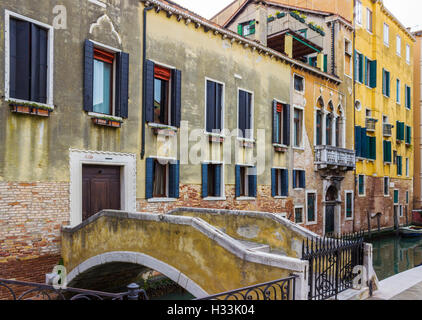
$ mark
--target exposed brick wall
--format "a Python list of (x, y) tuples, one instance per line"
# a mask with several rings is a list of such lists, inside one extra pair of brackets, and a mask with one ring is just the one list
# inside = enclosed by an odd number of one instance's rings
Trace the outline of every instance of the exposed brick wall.
[[(412, 180), (398, 179), (390, 179), (390, 183), (394, 183), (394, 188), (389, 188), (389, 196), (384, 196), (384, 182), (382, 177), (376, 177), (366, 176), (365, 180), (366, 196), (362, 197), (356, 193), (355, 207), (355, 211), (361, 212), (360, 217), (357, 221), (357, 228), (360, 229), (368, 230), (367, 213), (374, 214), (380, 212), (382, 213), (380, 221), (380, 228), (389, 228), (394, 227), (394, 189), (399, 189), (399, 204), (403, 205), (403, 217), (399, 218), (399, 224), (406, 224), (405, 208), (407, 205), (408, 211), (408, 218), (411, 223), (411, 213), (413, 209), (413, 205), (412, 201), (413, 197), (413, 184)], [(377, 229), (377, 219), (371, 219), (371, 229)], [(406, 204), (406, 191), (409, 191), (409, 204)]]
[[(37, 258), (24, 260), (17, 259), (11, 260), (8, 262), (4, 262), (0, 263), (0, 278), (17, 280), (21, 281), (41, 283), (45, 283), (45, 274), (51, 272), (54, 266), (58, 264), (60, 257), (59, 255), (50, 255)], [(5, 300), (12, 299), (10, 292), (5, 288), (0, 286), (0, 300)], [(30, 289), (29, 287), (11, 286), (17, 296), (25, 291)]]
[(48, 255), (57, 255), (60, 251), (60, 229), (62, 225), (68, 224), (69, 218), (69, 183), (61, 182), (36, 182), (30, 183), (0, 182), (0, 262), (4, 262), (22, 258), (28, 259)]

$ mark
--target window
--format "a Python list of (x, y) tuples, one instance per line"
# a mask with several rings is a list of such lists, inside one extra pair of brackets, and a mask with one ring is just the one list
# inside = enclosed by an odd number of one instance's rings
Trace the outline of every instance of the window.
[(352, 61), (352, 46), (351, 41), (350, 41), (346, 39), (344, 40), (345, 42), (345, 71), (344, 71), (346, 75), (351, 76), (352, 76), (352, 64), (353, 66), (351, 59)]
[(406, 61), (409, 65), (410, 63), (410, 45), (406, 44)]
[(170, 104), (169, 94), (170, 86), (171, 72), (169, 69), (165, 68), (155, 65), (154, 68), (154, 123), (168, 125), (170, 125), (171, 121)]
[(392, 147), (391, 141), (384, 140), (383, 143), (383, 147), (384, 163), (391, 163), (392, 161)]
[(401, 102), (400, 95), (401, 87), (401, 83), (399, 79), (397, 79), (396, 82), (396, 101), (399, 105)]
[(288, 195), (289, 182), (288, 179), (288, 171), (287, 169), (283, 169), (273, 168), (272, 170), (271, 168), (272, 182), (272, 197), (287, 197)]
[(399, 190), (395, 189), (394, 192), (394, 197), (393, 201), (394, 199), (394, 204), (398, 204), (399, 202)]
[(239, 105), (238, 106), (238, 127), (240, 131), (241, 138), (253, 139), (253, 94), (239, 89), (238, 100)]
[(409, 191), (406, 191), (406, 204), (409, 204)]
[(383, 91), (382, 91), (384, 96), (389, 97), (390, 97), (390, 72), (386, 71), (388, 70), (383, 69)]
[(326, 145), (330, 146), (332, 145), (333, 131), (333, 126), (334, 118), (333, 114), (328, 114), (326, 117)]
[(361, 83), (364, 83), (364, 58), (363, 54), (359, 53), (356, 50), (355, 53), (355, 81), (357, 81)]
[(170, 161), (162, 159), (148, 158), (146, 160), (146, 199), (159, 198), (179, 198), (179, 161)]
[(358, 178), (358, 186), (359, 194), (360, 196), (364, 196), (365, 194), (365, 176), (363, 175), (359, 175)]
[(115, 59), (114, 53), (111, 53), (94, 47), (94, 75), (93, 80), (94, 84), (93, 97), (93, 112), (109, 115), (113, 115), (113, 103), (112, 103), (114, 83), (112, 73), (113, 75), (113, 67)]
[(304, 92), (304, 78), (295, 74), (294, 77), (294, 89), (299, 92)]
[(403, 217), (403, 205), (400, 205), (400, 217)]
[(256, 167), (250, 167), (246, 166), (236, 165), (235, 169), (236, 189), (236, 198), (243, 197), (256, 197), (257, 187), (257, 182)]
[(321, 109), (316, 112), (316, 145), (322, 145), (322, 137), (323, 133), (322, 128), (322, 124), (323, 118)]
[(396, 122), (396, 140), (399, 141), (404, 141), (405, 139), (405, 124), (403, 122), (397, 121)]
[(210, 80), (206, 80), (206, 131), (212, 133), (220, 133), (222, 129), (223, 119), (224, 119), (223, 110), (224, 97), (223, 90), (223, 84), (219, 83)]
[(364, 158), (374, 160), (376, 159), (376, 137), (374, 136), (369, 136), (367, 135), (367, 131), (365, 127), (363, 128), (359, 126), (355, 126), (355, 143), (356, 157), (360, 158)]
[(299, 224), (303, 224), (304, 220), (303, 222), (303, 207), (296, 207), (294, 208), (295, 214), (295, 223)]
[(406, 129), (405, 134), (406, 132), (405, 141), (406, 145), (411, 145), (411, 129), (412, 129), (411, 127), (406, 125), (405, 128)]
[(303, 170), (293, 170), (293, 188), (296, 189), (302, 189), (306, 188), (305, 171)]
[(400, 176), (402, 175), (402, 156), (397, 156), (397, 175)]
[(146, 70), (144, 79), (145, 83), (145, 116), (146, 122), (152, 123), (165, 126), (169, 126), (180, 127), (181, 113), (181, 71), (176, 69), (172, 69), (165, 67), (159, 65), (150, 60), (146, 60)]
[(202, 164), (202, 198), (215, 197), (223, 197), (223, 185), (222, 180), (223, 182), (222, 169), (222, 164)]
[(357, 0), (356, 3), (356, 23), (360, 25), (362, 24), (362, 2), (359, 0)]
[(406, 177), (409, 177), (409, 158), (406, 158), (406, 169), (405, 167), (406, 173)]
[(303, 110), (295, 108), (294, 111), (294, 147), (302, 147), (303, 131)]
[(125, 118), (128, 118), (129, 68), (129, 54), (122, 52), (112, 51), (103, 47), (99, 44), (87, 40), (85, 41), (84, 82), (84, 110), (88, 112), (92, 112)]
[[(375, 60), (371, 60), (366, 57), (365, 56), (362, 60), (364, 61), (364, 81), (365, 85), (371, 88), (375, 88), (377, 85), (377, 61)], [(361, 71), (363, 76), (363, 71), (361, 66)]]
[(346, 209), (345, 211), (346, 213), (346, 219), (352, 219), (353, 217), (353, 191), (347, 191), (345, 192), (346, 196), (346, 201), (345, 205)]
[(389, 190), (390, 178), (388, 177), (384, 177), (384, 189), (383, 187), (384, 192), (384, 196), (389, 196)]
[(285, 104), (278, 102), (275, 99), (273, 102), (273, 144), (282, 144), (286, 146), (290, 146), (290, 105)]
[(307, 192), (306, 198), (307, 218), (307, 223), (309, 223), (316, 222), (317, 206), (317, 196), (316, 192)]
[(398, 35), (397, 34), (396, 41), (396, 54), (399, 56), (401, 56), (401, 37)]
[(384, 23), (383, 34), (384, 44), (387, 46), (389, 46), (389, 27), (388, 25)]
[(372, 19), (373, 19), (372, 16), (372, 12), (368, 7), (367, 10), (367, 29), (371, 34), (373, 30)]
[(409, 86), (405, 85), (405, 106), (407, 109), (411, 109), (411, 88)]
[(255, 34), (255, 20), (251, 20), (246, 22), (245, 22), (238, 25), (238, 34), (244, 36)]
[(53, 105), (52, 92), (52, 79), (53, 75), (52, 58), (52, 50), (48, 49), (53, 47), (52, 27), (35, 21), (30, 22), (24, 17), (10, 12), (6, 9), (6, 24), (9, 32), (6, 32), (6, 41), (9, 51), (9, 55), (6, 59), (9, 63), (6, 64), (5, 76), (7, 85), (5, 95), (6, 99), (14, 99), (28, 102), (29, 101), (44, 104)]

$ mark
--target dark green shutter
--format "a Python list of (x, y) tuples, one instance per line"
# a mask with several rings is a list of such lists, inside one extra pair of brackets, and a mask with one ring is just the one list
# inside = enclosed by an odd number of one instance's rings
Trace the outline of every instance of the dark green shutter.
[(116, 68), (117, 72), (116, 79), (116, 94), (115, 115), (124, 118), (128, 118), (128, 111), (129, 89), (129, 54), (122, 52), (117, 55), (117, 64)]
[(392, 161), (391, 142), (389, 141), (384, 140), (383, 143), (383, 144), (384, 162), (389, 163), (393, 162)]
[(369, 86), (372, 88), (375, 88), (377, 85), (377, 61), (375, 60), (370, 62), (370, 82)]
[(368, 140), (366, 132), (366, 128), (360, 128), (361, 140), (361, 157), (363, 158), (367, 158), (368, 156)]
[(281, 176), (282, 182), (281, 180), (282, 188), (281, 192), (282, 196), (286, 196), (287, 198), (288, 194), (289, 184), (289, 180), (288, 175), (289, 177), (288, 171), (287, 169), (283, 169), (281, 172)]
[(368, 59), (365, 55), (364, 60), (364, 73), (365, 77), (364, 82), (365, 85), (369, 85), (368, 80), (368, 71), (369, 73), (368, 66)]
[(276, 195), (277, 178), (276, 171), (278, 169), (273, 169), (272, 167), (271, 172), (271, 187), (272, 197), (275, 197)]
[(364, 58), (363, 54), (358, 54), (359, 58), (359, 82), (362, 83), (364, 82), (363, 75), (364, 77)]
[(240, 23), (238, 26), (238, 34), (242, 36), (243, 34), (243, 27)]
[(202, 164), (202, 197), (204, 198), (208, 197), (208, 164)]
[(361, 150), (361, 127), (359, 126), (355, 126), (355, 144), (356, 156), (358, 157), (362, 157)]
[(220, 197), (221, 195), (221, 179), (222, 169), (222, 165), (215, 165), (215, 184), (214, 188), (215, 192), (215, 196)]
[(241, 180), (240, 174), (241, 170), (239, 165), (236, 165), (235, 168), (235, 193), (236, 197), (240, 197), (240, 178)]
[(324, 61), (323, 59), (324, 63), (324, 66), (323, 71), (326, 72), (328, 71), (328, 55), (325, 54), (324, 57)]

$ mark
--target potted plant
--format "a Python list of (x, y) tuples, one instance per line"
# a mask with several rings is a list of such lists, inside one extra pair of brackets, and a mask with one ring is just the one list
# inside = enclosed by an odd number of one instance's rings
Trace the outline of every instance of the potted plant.
[(285, 13), (283, 13), (279, 11), (276, 12), (276, 17), (279, 19), (285, 16)]
[(275, 19), (276, 18), (271, 15), (269, 15), (267, 21), (270, 22), (274, 21)]
[(325, 33), (323, 27), (319, 26), (316, 26), (317, 30), (317, 32), (321, 34), (323, 36), (325, 36)]

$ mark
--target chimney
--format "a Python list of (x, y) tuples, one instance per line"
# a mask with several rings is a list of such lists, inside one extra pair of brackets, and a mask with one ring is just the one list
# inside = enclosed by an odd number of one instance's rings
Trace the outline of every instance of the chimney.
[(256, 22), (255, 33), (256, 40), (258, 40), (262, 45), (267, 46), (267, 30), (268, 24), (267, 20), (268, 16), (268, 12), (266, 6), (261, 2), (260, 2), (256, 4), (256, 18), (255, 16)]

